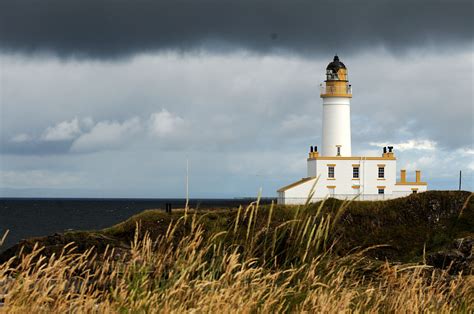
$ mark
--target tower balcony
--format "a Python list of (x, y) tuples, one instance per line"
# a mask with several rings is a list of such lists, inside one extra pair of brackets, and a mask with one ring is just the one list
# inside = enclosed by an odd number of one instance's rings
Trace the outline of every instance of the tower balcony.
[(321, 84), (320, 87), (320, 95), (322, 98), (329, 97), (343, 97), (352, 98), (352, 86), (346, 83), (345, 84), (329, 85), (326, 82), (326, 85)]

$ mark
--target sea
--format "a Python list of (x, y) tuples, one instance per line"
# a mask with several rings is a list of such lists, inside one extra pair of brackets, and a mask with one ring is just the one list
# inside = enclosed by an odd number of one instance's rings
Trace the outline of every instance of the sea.
[[(0, 198), (0, 239), (8, 229), (9, 233), (0, 249), (0, 253), (21, 240), (32, 237), (45, 236), (72, 230), (97, 230), (108, 227), (123, 221), (130, 217), (147, 209), (154, 209), (165, 210), (166, 204), (171, 204), (172, 208), (184, 208), (186, 199), (143, 199), (111, 198), (101, 199), (79, 198)], [(234, 198), (230, 199), (189, 199), (190, 208), (205, 209), (212, 209), (246, 206), (257, 199), (251, 198)], [(268, 204), (277, 199), (271, 198), (262, 198), (259, 203)]]

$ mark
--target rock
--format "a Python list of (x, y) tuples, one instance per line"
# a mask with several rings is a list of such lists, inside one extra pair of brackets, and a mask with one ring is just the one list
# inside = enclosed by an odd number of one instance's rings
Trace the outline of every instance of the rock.
[(464, 255), (471, 256), (473, 255), (474, 241), (474, 237), (465, 237), (467, 238), (462, 238), (454, 240), (453, 243), (453, 247), (463, 253)]
[(450, 274), (456, 274), (462, 272), (468, 275), (474, 274), (474, 256), (473, 252), (474, 244), (474, 237), (467, 237), (454, 240), (450, 248), (434, 253), (428, 255), (426, 260), (428, 265), (430, 265), (436, 268), (448, 270)]

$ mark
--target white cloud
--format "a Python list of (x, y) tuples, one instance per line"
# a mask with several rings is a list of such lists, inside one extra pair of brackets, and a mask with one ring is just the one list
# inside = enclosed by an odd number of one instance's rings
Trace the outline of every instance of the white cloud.
[(149, 122), (150, 132), (154, 135), (160, 137), (166, 136), (174, 133), (184, 126), (184, 120), (180, 117), (169, 112), (165, 109), (163, 109), (159, 112), (151, 114)]
[(422, 156), (418, 158), (413, 158), (410, 162), (405, 165), (399, 165), (404, 169), (406, 169), (410, 171), (423, 169), (421, 170), (433, 170), (434, 166), (440, 164), (438, 156), (433, 155), (431, 156)]
[(462, 147), (464, 148), (460, 148), (456, 150), (456, 154), (457, 153), (463, 156), (470, 156), (474, 155), (474, 149), (469, 147)]
[(137, 117), (133, 117), (121, 123), (114, 121), (99, 121), (89, 132), (82, 135), (73, 142), (71, 149), (74, 152), (90, 152), (118, 148), (124, 143), (130, 140), (132, 136), (141, 131), (140, 119)]
[(80, 120), (76, 117), (69, 121), (63, 121), (55, 125), (56, 126), (49, 127), (42, 133), (41, 139), (45, 141), (56, 141), (71, 140), (77, 137), (81, 132), (79, 121)]
[(368, 143), (372, 146), (382, 147), (389, 146), (394, 146), (395, 151), (396, 150), (402, 151), (411, 150), (423, 150), (432, 151), (436, 149), (437, 145), (438, 144), (434, 141), (430, 140), (418, 140), (412, 139), (405, 142), (396, 143), (382, 142), (374, 142)]
[(25, 133), (21, 133), (16, 135), (10, 139), (10, 142), (16, 143), (20, 143), (27, 142), (32, 140), (32, 137), (29, 135)]

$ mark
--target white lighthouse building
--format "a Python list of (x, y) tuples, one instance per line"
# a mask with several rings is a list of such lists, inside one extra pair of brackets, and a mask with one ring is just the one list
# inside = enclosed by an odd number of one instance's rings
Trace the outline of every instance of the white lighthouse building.
[(351, 145), (350, 101), (352, 97), (352, 89), (349, 83), (347, 69), (336, 55), (333, 61), (326, 67), (326, 80), (321, 86), (321, 97), (323, 101), (323, 111), (321, 152), (316, 146), (311, 146), (307, 162), (307, 175), (300, 180), (278, 190), (278, 204), (301, 204), (306, 202), (309, 196), (314, 201), (330, 197), (342, 199), (373, 200), (380, 200), (400, 197), (427, 190), (427, 183), (421, 181), (421, 174), (420, 170), (415, 170), (415, 181), (407, 182), (406, 170), (400, 170), (400, 176), (397, 182), (396, 157), (392, 146), (384, 147), (380, 156), (363, 157), (359, 156), (352, 156)]

